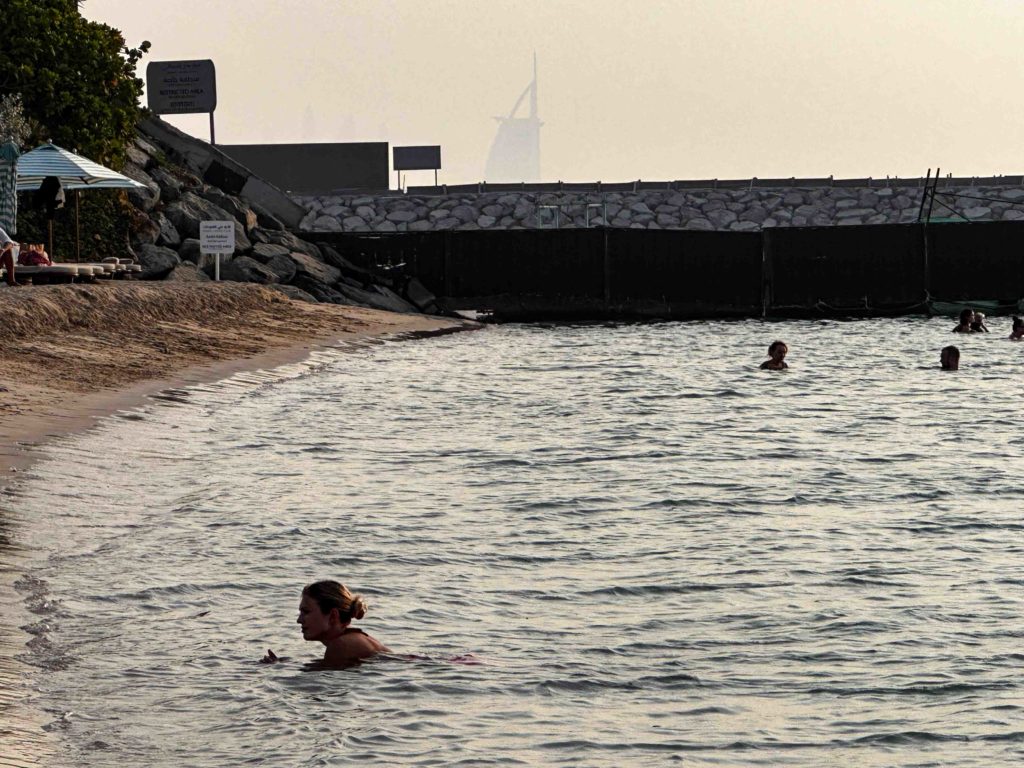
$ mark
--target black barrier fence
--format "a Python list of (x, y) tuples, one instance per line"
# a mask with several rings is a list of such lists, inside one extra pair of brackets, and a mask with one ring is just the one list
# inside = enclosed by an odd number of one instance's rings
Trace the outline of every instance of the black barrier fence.
[(608, 268), (608, 300), (614, 305), (627, 307), (635, 303), (658, 303), (671, 309), (671, 314), (702, 315), (759, 314), (762, 308), (761, 277), (762, 248), (760, 234), (674, 230), (606, 229)]
[(1011, 308), (1024, 298), (1024, 221), (764, 229), (752, 233), (602, 228), (545, 230), (454, 230), (420, 233), (307, 233), (307, 239), (329, 245), (355, 264), (403, 278), (417, 278), (449, 307), (492, 310), (499, 316), (520, 319), (571, 317), (664, 317), (687, 318), (735, 316), (865, 316), (928, 312), (932, 302), (994, 301)]
[[(527, 230), (505, 230), (503, 237), (492, 237), (496, 232), (472, 231), (450, 233), (445, 271), (446, 275), (445, 295), (462, 298), (506, 294), (540, 297), (547, 299), (567, 299), (602, 300), (604, 296), (603, 267), (604, 233), (598, 229)], [(495, 267), (508, 264), (510, 268)]]
[(1024, 295), (1024, 221), (1000, 221), (981, 224), (944, 223), (929, 226), (926, 231), (929, 271), (928, 290), (931, 298), (946, 301), (960, 301), (973, 298), (1000, 299), (1003, 303), (1019, 301)]
[(826, 313), (922, 311), (927, 297), (923, 238), (920, 225), (870, 225), (863, 226), (763, 229), (762, 238), (765, 256), (763, 277), (767, 307), (778, 313), (818, 310)]

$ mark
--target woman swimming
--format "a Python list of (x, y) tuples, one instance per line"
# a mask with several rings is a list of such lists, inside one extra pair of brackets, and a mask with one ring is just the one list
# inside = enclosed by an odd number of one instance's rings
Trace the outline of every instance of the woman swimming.
[(1014, 317), (1012, 323), (1012, 330), (1009, 339), (1017, 341), (1024, 338), (1024, 319), (1018, 317)]
[(788, 368), (785, 358), (788, 351), (788, 347), (782, 340), (776, 340), (771, 343), (768, 349), (769, 359), (765, 361), (760, 365), (760, 369), (765, 370), (783, 370)]
[(959, 321), (958, 326), (954, 327), (953, 332), (960, 333), (973, 333), (975, 331), (972, 325), (974, 321), (974, 311), (970, 308), (964, 308), (959, 315)]
[[(361, 660), (390, 650), (381, 643), (360, 629), (350, 627), (350, 622), (363, 618), (366, 612), (366, 603), (360, 595), (354, 595), (341, 583), (329, 580), (312, 583), (303, 589), (297, 621), (301, 627), (304, 640), (322, 642), (326, 647), (323, 666), (338, 667), (349, 666)], [(263, 662), (272, 663), (280, 659), (269, 649)]]

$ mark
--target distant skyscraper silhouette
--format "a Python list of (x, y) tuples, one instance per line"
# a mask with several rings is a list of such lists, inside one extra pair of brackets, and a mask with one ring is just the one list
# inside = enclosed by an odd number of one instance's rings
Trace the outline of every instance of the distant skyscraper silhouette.
[[(540, 129), (543, 124), (539, 119), (537, 113), (537, 61), (534, 53), (533, 62), (533, 80), (520, 96), (507, 117), (495, 117), (499, 124), (497, 133), (491, 147), (486, 165), (484, 180), (494, 182), (540, 181)], [(515, 117), (526, 96), (529, 95), (530, 112), (528, 117)]]

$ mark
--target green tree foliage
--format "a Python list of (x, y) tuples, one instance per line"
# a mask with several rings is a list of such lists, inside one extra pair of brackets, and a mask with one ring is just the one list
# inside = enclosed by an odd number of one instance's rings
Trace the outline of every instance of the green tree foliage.
[(10, 94), (0, 97), (0, 143), (11, 139), (20, 147), (24, 147), (32, 132), (32, 127), (25, 115), (20, 94)]
[(140, 114), (138, 103), (143, 84), (136, 74), (136, 66), (150, 45), (145, 41), (137, 48), (128, 48), (121, 33), (109, 26), (87, 20), (79, 12), (77, 0), (4, 0), (0, 17), (0, 97), (20, 93), (27, 117), (36, 125), (30, 140), (34, 144), (47, 140), (119, 169), (123, 163), (125, 148), (134, 134)]

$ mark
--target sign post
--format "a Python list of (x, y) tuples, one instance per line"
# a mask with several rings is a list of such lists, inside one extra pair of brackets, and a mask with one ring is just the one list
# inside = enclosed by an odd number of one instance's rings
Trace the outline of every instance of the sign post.
[(214, 118), (213, 114), (217, 104), (215, 67), (212, 60), (188, 60), (182, 61), (149, 62), (146, 72), (146, 90), (149, 109), (156, 115), (199, 113), (210, 113), (211, 144), (215, 144)]
[(215, 280), (220, 281), (220, 258), (222, 253), (229, 255), (233, 254), (235, 249), (235, 221), (200, 221), (200, 238), (201, 254), (215, 254)]
[(400, 170), (434, 170), (435, 187), (437, 184), (437, 170), (441, 168), (441, 148), (438, 144), (429, 146), (419, 146), (393, 147), (393, 163), (398, 181), (398, 188), (401, 189), (401, 179)]

